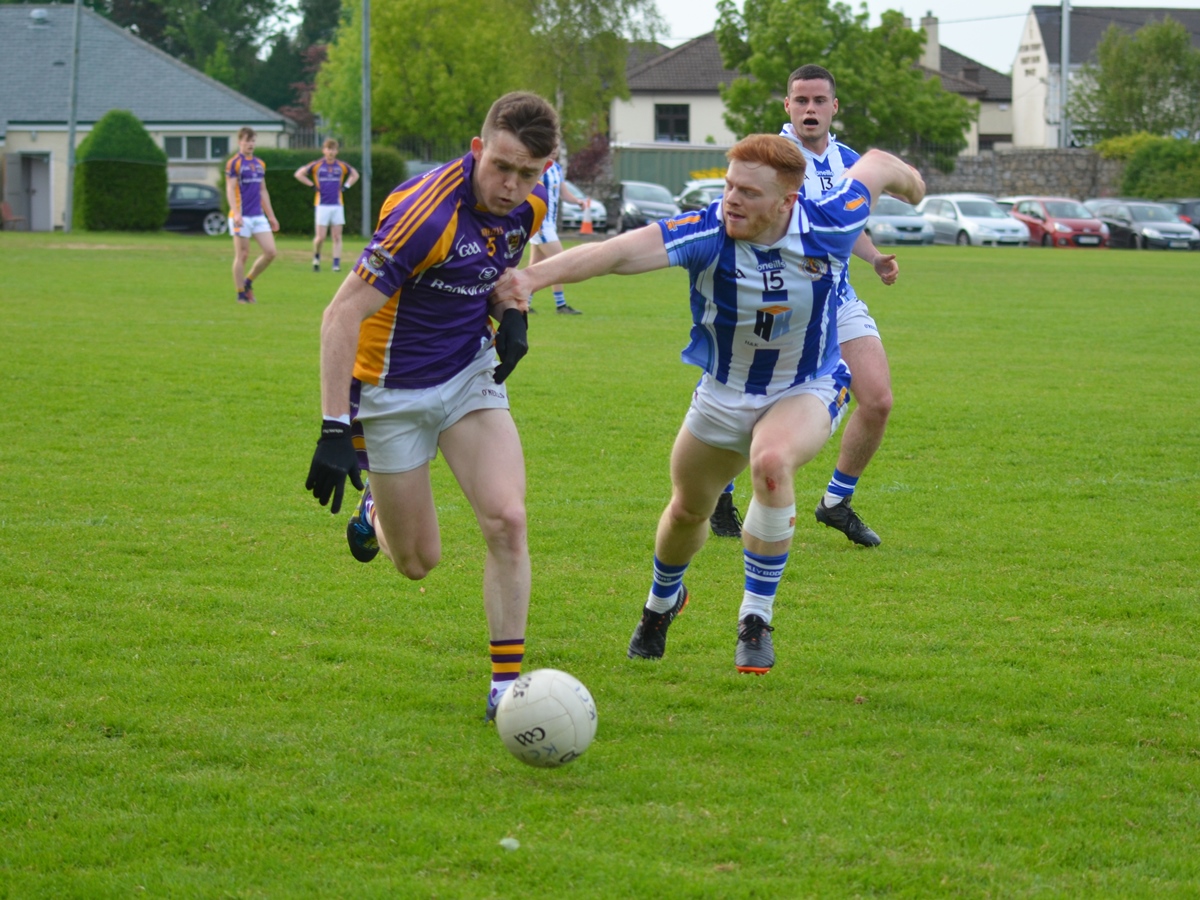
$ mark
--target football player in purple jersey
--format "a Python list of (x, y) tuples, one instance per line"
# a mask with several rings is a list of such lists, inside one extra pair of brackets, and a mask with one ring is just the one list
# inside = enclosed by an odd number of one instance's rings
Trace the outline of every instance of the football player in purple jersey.
[(520, 262), (526, 244), (545, 219), (548, 201), (539, 181), (557, 147), (558, 119), (553, 107), (537, 95), (515, 91), (494, 102), (468, 154), (398, 186), (384, 203), (375, 235), (325, 311), (321, 332), (321, 394), (323, 425), (305, 488), (338, 513), (347, 476), (362, 491), (361, 469), (370, 472), (370, 483), (346, 529), (352, 555), (366, 563), (381, 549), (400, 573), (411, 580), (422, 580), (441, 559), (440, 537), (429, 464), (440, 451), (474, 511), (487, 547), (482, 591), (490, 638), (492, 680), (485, 707), (488, 719), (519, 672), (523, 656), (531, 577), (526, 525), (524, 460), (504, 381), (527, 348), (524, 301), (496, 302), (490, 297), (501, 274)]
[[(273, 212), (265, 180), (265, 164), (255, 156), (256, 134), (251, 127), (242, 127), (238, 134), (239, 151), (226, 164), (226, 190), (229, 207), (229, 227), (233, 238), (235, 254), (232, 270), (238, 303), (252, 304), (256, 301), (252, 286), (253, 282), (277, 256), (273, 232), (280, 231), (279, 223)], [(245, 272), (251, 236), (259, 243), (262, 252), (253, 265), (249, 273)]]
[(661, 658), (668, 627), (689, 601), (684, 572), (709, 535), (709, 519), (726, 484), (749, 465), (754, 494), (742, 526), (745, 577), (734, 660), (738, 672), (764, 674), (775, 664), (771, 623), (775, 595), (789, 554), (795, 527), (794, 473), (817, 454), (837, 426), (847, 401), (850, 375), (839, 354), (836, 303), (845, 285), (849, 257), (876, 198), (885, 191), (917, 203), (925, 193), (921, 175), (896, 157), (873, 149), (816, 201), (802, 195), (806, 158), (792, 142), (779, 135), (751, 135), (730, 149), (724, 196), (704, 210), (684, 213), (601, 243), (579, 246), (529, 268), (507, 272), (496, 296), (515, 302), (554, 282), (574, 283), (603, 274), (636, 274), (675, 265), (688, 269), (693, 328), (683, 359), (704, 369), (671, 457), (672, 496), (658, 523), (650, 593), (628, 647), (629, 657)]
[(340, 145), (336, 139), (330, 138), (323, 142), (322, 159), (300, 166), (293, 176), (302, 183), (314, 188), (315, 224), (313, 267), (314, 272), (320, 272), (320, 252), (327, 233), (332, 233), (332, 270), (339, 273), (345, 215), (343, 191), (353, 186), (359, 180), (359, 173), (351, 166), (337, 159)]

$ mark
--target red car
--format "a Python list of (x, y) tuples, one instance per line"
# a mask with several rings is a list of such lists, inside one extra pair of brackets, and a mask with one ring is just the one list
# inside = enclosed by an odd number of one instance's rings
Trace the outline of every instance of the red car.
[(1053, 197), (1025, 197), (1005, 198), (1012, 203), (1010, 216), (1026, 224), (1030, 231), (1030, 244), (1040, 244), (1047, 247), (1107, 247), (1109, 243), (1109, 231), (1106, 225), (1079, 202), (1069, 198)]

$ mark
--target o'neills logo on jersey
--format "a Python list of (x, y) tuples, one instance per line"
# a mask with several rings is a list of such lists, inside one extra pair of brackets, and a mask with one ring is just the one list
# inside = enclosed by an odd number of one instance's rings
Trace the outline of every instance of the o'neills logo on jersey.
[(700, 214), (693, 214), (667, 220), (666, 225), (668, 230), (673, 232), (678, 228), (690, 224), (694, 224), (700, 221)]
[(765, 341), (769, 342), (781, 337), (789, 332), (792, 308), (782, 305), (774, 305), (757, 310), (754, 333)]
[(815, 280), (827, 274), (829, 270), (829, 262), (823, 259), (812, 257), (804, 257), (799, 264), (799, 268), (802, 274), (806, 275)]

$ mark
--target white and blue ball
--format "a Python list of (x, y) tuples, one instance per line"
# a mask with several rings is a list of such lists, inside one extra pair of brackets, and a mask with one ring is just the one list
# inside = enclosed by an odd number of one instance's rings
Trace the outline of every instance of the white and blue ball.
[(580, 681), (569, 674), (556, 669), (539, 669), (521, 675), (511, 685), (498, 704), (496, 722), (500, 737), (509, 751), (521, 761), (536, 767), (558, 767), (578, 758), (589, 746), (595, 735), (597, 724), (596, 706), (590, 693)]

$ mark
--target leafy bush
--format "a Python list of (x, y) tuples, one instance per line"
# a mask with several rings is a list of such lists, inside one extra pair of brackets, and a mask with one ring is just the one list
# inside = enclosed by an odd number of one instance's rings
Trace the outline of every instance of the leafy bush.
[[(267, 168), (266, 182), (273, 210), (280, 223), (281, 233), (312, 233), (314, 225), (314, 190), (293, 177), (296, 168), (321, 158), (321, 150), (259, 149), (255, 152)], [(373, 224), (387, 196), (395, 187), (407, 179), (405, 160), (401, 153), (390, 147), (374, 146), (372, 150), (372, 220)], [(362, 202), (361, 182), (344, 193), (346, 222), (345, 233), (356, 234), (360, 232)], [(344, 150), (339, 153), (340, 159), (361, 172), (361, 150)]]
[(1134, 153), (1126, 167), (1122, 183), (1122, 190), (1126, 195), (1157, 199), (1171, 197), (1191, 197), (1200, 196), (1200, 144), (1188, 140), (1172, 139), (1157, 139), (1146, 143)]
[(76, 227), (88, 230), (145, 231), (161, 229), (167, 218), (167, 157), (131, 112), (113, 109), (100, 119), (77, 149), (74, 185), (73, 222)]
[(1139, 132), (1105, 139), (1095, 144), (1095, 149), (1104, 159), (1117, 160), (1128, 162), (1138, 150), (1147, 145), (1164, 139), (1145, 132)]

